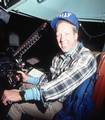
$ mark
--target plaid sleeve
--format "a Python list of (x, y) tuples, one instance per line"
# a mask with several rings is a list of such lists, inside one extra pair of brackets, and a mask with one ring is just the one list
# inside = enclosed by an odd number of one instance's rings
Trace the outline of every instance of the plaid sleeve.
[(96, 60), (93, 55), (88, 52), (85, 54), (81, 54), (81, 55), (77, 61), (73, 63), (73, 67), (71, 68), (70, 68), (64, 72), (57, 78), (47, 83), (42, 86), (41, 87), (42, 94), (44, 98), (46, 101), (58, 99), (69, 94), (75, 89), (88, 78), (92, 76), (96, 71), (97, 65)]

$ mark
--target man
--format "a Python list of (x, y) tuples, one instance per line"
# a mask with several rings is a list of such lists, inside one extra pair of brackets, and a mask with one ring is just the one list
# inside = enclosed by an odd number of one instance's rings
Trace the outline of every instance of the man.
[(10, 101), (12, 104), (10, 108), (7, 116), (13, 120), (20, 120), (26, 114), (36, 118), (41, 119), (40, 118), (49, 120), (53, 118), (57, 112), (61, 110), (63, 106), (63, 102), (67, 97), (68, 96), (72, 96), (73, 93), (75, 89), (79, 87), (83, 82), (89, 78), (90, 78), (95, 74), (97, 66), (96, 61), (94, 57), (91, 53), (89, 49), (85, 48), (79, 41), (78, 39), (79, 23), (77, 18), (73, 13), (69, 12), (63, 12), (53, 20), (52, 19), (51, 24), (52, 28), (56, 31), (56, 37), (58, 45), (61, 50), (53, 59), (52, 62), (52, 66), (50, 67), (49, 76), (42, 77), (40, 78), (36, 78), (29, 76), (24, 73), (20, 71), (20, 72), (23, 78), (23, 82), (34, 84), (35, 85), (31, 88), (26, 89), (22, 90), (5, 90), (3, 95), (2, 97), (2, 101), (4, 105), (8, 105)]

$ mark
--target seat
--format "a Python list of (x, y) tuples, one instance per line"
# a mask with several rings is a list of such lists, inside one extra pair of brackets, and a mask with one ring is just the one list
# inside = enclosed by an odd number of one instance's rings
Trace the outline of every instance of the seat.
[[(94, 111), (94, 104), (95, 102), (95, 109), (97, 109), (101, 108), (105, 100), (105, 52), (102, 52), (96, 56), (98, 65), (98, 67), (96, 75), (93, 75), (92, 78), (87, 79), (83, 84), (78, 87), (72, 95), (73, 96), (68, 96), (65, 101), (63, 107), (63, 109), (55, 115), (54, 120), (75, 120), (73, 119), (80, 120), (98, 120), (97, 118), (99, 114), (98, 112)], [(97, 115), (93, 113), (98, 113)], [(101, 120), (103, 120), (102, 118)], [(93, 101), (94, 99), (94, 102)]]
[(102, 52), (99, 57), (98, 63), (97, 76), (96, 80), (97, 78), (96, 82), (93, 95), (93, 99), (95, 103), (95, 108), (96, 110), (100, 110), (103, 106), (103, 105), (105, 102), (105, 52)]

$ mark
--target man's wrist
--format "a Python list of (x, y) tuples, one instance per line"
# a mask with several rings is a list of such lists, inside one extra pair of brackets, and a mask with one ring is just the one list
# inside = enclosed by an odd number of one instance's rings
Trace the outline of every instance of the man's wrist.
[(23, 90), (19, 92), (19, 94), (21, 97), (22, 101), (25, 101), (25, 96), (24, 98), (25, 94), (25, 91)]

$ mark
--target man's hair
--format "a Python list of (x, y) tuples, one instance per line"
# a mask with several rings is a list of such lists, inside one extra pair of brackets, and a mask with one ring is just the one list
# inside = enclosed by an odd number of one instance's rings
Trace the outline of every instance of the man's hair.
[(72, 25), (73, 27), (73, 31), (76, 33), (78, 33), (78, 28), (77, 30), (76, 26)]

